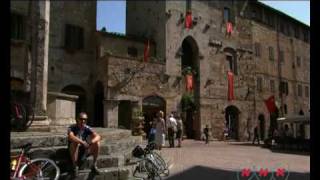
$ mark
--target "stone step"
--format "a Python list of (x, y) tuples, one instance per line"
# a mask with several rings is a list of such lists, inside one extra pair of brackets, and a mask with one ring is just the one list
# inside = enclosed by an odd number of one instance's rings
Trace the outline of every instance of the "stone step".
[(133, 180), (132, 173), (135, 167), (135, 165), (132, 165), (128, 166), (119, 167), (105, 168), (100, 168), (101, 173), (98, 175), (93, 174), (90, 169), (80, 170), (78, 175), (76, 178), (72, 178), (70, 174), (68, 173), (62, 173), (60, 177), (60, 180), (72, 180), (70, 179), (85, 180), (91, 179), (100, 180), (126, 180), (131, 179)]
[[(101, 142), (100, 153), (102, 155), (109, 155), (113, 153), (117, 153), (122, 151), (131, 150), (137, 145), (142, 143), (142, 141), (141, 137), (133, 136), (132, 137), (126, 138), (127, 139), (108, 141), (109, 142), (103, 141)], [(42, 156), (47, 155), (44, 157), (59, 158), (64, 157), (68, 153), (66, 145), (41, 147), (34, 146), (32, 143), (32, 148), (30, 151), (30, 155), (36, 154), (34, 155)], [(21, 149), (11, 149), (11, 155), (15, 155), (20, 153)]]
[[(66, 133), (58, 132), (11, 132), (10, 145), (11, 143), (11, 149), (14, 149), (18, 147), (27, 143), (32, 143), (33, 147), (43, 147), (60, 146), (67, 145), (67, 137)], [(115, 129), (109, 128), (94, 128), (95, 131), (99, 133), (102, 137), (102, 140), (105, 142), (121, 140), (133, 137), (130, 130)], [(141, 138), (142, 141), (142, 137), (138, 136), (134, 136), (140, 138)]]

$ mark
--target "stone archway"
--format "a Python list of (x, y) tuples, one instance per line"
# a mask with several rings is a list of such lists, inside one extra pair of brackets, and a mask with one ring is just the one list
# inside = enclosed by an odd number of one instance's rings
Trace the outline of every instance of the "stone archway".
[[(76, 118), (80, 112), (87, 112), (86, 103), (86, 93), (84, 89), (80, 86), (76, 85), (67, 85), (69, 86), (65, 86), (61, 91), (63, 93), (67, 94), (74, 95), (78, 96), (78, 98), (76, 102)], [(91, 118), (89, 118), (89, 121), (90, 121)], [(91, 122), (87, 122), (89, 123)]]
[(260, 135), (260, 139), (263, 140), (265, 139), (265, 118), (263, 114), (259, 114), (258, 117), (259, 123)]
[(230, 105), (225, 110), (225, 123), (228, 130), (228, 139), (233, 139), (238, 140), (239, 138), (239, 115), (240, 111), (239, 110), (236, 106)]
[(144, 130), (148, 137), (150, 131), (151, 125), (150, 123), (153, 121), (156, 116), (156, 113), (160, 111), (160, 110), (163, 111), (165, 116), (163, 117), (166, 117), (166, 103), (165, 99), (157, 95), (152, 95), (144, 98), (142, 102), (142, 109), (145, 121)]
[[(199, 54), (199, 50), (196, 40), (191, 36), (187, 36), (182, 42), (181, 70), (183, 77), (184, 75), (186, 80), (184, 86), (191, 83), (188, 83), (187, 76), (191, 76), (192, 82), (192, 89), (187, 88), (183, 90), (183, 94), (181, 102), (183, 102), (184, 97), (190, 97), (192, 102), (192, 106), (187, 106), (191, 108), (183, 108), (182, 110), (184, 123), (185, 123), (186, 134), (188, 138), (200, 139), (201, 135), (201, 129), (200, 108), (199, 110), (200, 104), (200, 69)], [(183, 104), (180, 105), (183, 106)]]

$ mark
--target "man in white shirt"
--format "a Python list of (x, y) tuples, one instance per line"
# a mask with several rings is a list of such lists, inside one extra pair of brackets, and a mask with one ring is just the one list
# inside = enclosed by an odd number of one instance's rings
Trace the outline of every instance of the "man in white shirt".
[(169, 117), (169, 119), (167, 123), (168, 131), (169, 146), (173, 148), (174, 146), (174, 137), (177, 127), (177, 123), (175, 118), (174, 117), (173, 113), (171, 113)]

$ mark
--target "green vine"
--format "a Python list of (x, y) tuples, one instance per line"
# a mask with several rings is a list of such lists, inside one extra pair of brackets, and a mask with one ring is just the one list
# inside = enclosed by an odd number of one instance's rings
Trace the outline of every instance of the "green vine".
[(186, 93), (182, 95), (181, 102), (181, 106), (183, 111), (186, 111), (190, 109), (194, 109), (196, 107), (195, 104), (194, 98), (193, 94), (189, 93)]

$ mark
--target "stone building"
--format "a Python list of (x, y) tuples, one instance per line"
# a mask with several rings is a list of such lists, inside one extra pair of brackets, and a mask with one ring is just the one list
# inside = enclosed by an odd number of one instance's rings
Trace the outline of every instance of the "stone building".
[[(150, 121), (158, 110), (162, 110), (168, 115), (172, 110), (181, 113), (185, 127), (185, 134), (190, 138), (199, 139), (203, 128), (207, 123), (212, 131), (213, 138), (220, 139), (225, 126), (230, 129), (230, 139), (246, 140), (254, 126), (258, 124), (261, 134), (265, 137), (269, 134), (268, 130), (273, 128), (276, 117), (291, 114), (307, 113), (310, 109), (309, 96), (310, 81), (309, 74), (309, 27), (291, 17), (258, 2), (244, 1), (187, 1), (127, 1), (126, 22), (126, 35), (96, 31), (96, 2), (89, 1), (80, 3), (72, 2), (35, 1), (12, 2), (12, 16), (17, 17), (16, 28), (12, 30), (24, 35), (24, 37), (13, 37), (11, 45), (11, 75), (14, 87), (30, 93), (34, 100), (39, 118), (39, 127), (52, 127), (63, 124), (74, 118), (75, 111), (87, 111), (91, 118), (89, 124), (95, 126), (131, 129), (133, 125), (132, 118), (140, 110), (144, 113), (146, 122)], [(264, 101), (274, 95), (277, 107), (276, 113), (269, 113)], [(234, 99), (228, 100), (229, 86), (227, 72), (232, 71)], [(192, 91), (186, 90), (186, 72), (192, 72)], [(150, 41), (150, 58), (144, 63), (144, 50), (146, 41)], [(185, 27), (187, 13), (191, 13), (192, 23), (190, 28)], [(232, 25), (232, 32), (227, 34), (227, 24)], [(32, 38), (42, 38), (34, 44)], [(36, 25), (45, 22), (43, 27)], [(72, 110), (72, 104), (77, 108)]]

